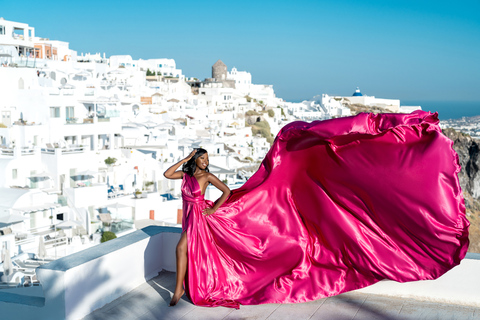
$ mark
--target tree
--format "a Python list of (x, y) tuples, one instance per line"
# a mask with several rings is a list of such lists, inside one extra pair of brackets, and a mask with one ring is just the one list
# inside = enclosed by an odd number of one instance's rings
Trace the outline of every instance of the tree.
[(108, 158), (104, 160), (105, 164), (107, 165), (111, 165), (115, 164), (117, 160), (116, 158), (108, 157)]

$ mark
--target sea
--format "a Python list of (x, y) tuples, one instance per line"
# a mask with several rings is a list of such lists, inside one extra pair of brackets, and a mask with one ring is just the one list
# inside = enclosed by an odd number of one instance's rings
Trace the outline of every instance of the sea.
[[(400, 100), (402, 106), (421, 106), (424, 111), (438, 112), (440, 120), (455, 119), (459, 119), (465, 117), (471, 117), (480, 115), (480, 101), (441, 101), (419, 100)], [(291, 100), (291, 102), (302, 102), (302, 100)]]
[(438, 112), (440, 120), (454, 119), (458, 119), (464, 117), (469, 117), (476, 116), (480, 115), (480, 101), (417, 101), (401, 100), (401, 106), (421, 106), (424, 111)]

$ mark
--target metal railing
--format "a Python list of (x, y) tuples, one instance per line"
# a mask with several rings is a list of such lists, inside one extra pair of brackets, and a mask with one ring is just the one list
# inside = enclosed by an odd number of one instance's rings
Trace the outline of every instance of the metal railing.
[[(33, 148), (20, 148), (16, 150), (18, 150), (18, 154), (22, 156), (25, 155), (34, 155), (35, 153), (35, 149)], [(0, 154), (6, 156), (13, 156), (16, 154), (15, 149), (16, 148), (0, 148)]]
[(84, 152), (85, 147), (71, 147), (67, 148), (42, 148), (41, 151), (42, 153), (47, 154), (56, 154), (57, 152), (61, 154), (67, 154), (80, 153)]

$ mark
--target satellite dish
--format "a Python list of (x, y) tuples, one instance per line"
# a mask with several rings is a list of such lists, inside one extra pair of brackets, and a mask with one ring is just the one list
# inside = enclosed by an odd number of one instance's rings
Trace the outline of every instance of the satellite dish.
[(66, 78), (62, 78), (60, 81), (61, 84), (64, 85), (67, 83), (67, 79)]

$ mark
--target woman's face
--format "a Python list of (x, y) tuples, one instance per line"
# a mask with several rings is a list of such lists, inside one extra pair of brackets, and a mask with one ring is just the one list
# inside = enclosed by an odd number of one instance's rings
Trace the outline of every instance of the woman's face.
[(205, 170), (209, 164), (209, 162), (208, 153), (204, 153), (204, 154), (198, 157), (195, 162), (197, 167), (202, 170)]

